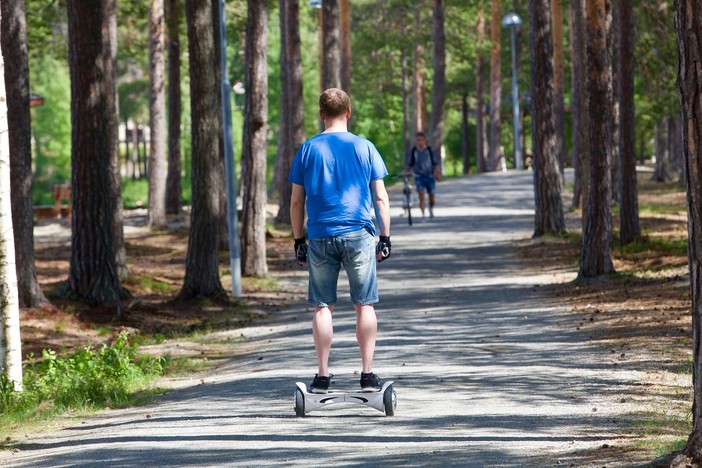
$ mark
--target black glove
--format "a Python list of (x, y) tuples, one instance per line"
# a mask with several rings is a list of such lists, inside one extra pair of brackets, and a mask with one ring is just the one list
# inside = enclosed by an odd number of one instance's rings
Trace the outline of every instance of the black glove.
[(302, 238), (296, 238), (295, 241), (294, 248), (296, 261), (299, 266), (305, 266), (308, 260), (308, 246), (304, 237)]
[(376, 246), (376, 258), (379, 263), (391, 256), (391, 245), (390, 236), (379, 236), (379, 241)]

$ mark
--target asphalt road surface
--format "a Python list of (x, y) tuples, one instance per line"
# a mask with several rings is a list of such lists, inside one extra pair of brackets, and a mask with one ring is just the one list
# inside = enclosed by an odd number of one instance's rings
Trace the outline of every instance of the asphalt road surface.
[[(311, 313), (304, 300), (253, 326), (232, 333), (245, 335), (232, 358), (215, 373), (188, 380), (195, 384), (176, 390), (146, 407), (107, 411), (58, 432), (33, 436), (14, 453), (0, 453), (1, 466), (194, 466), (448, 466), (477, 467), (590, 466), (577, 456), (580, 451), (617, 443), (623, 437), (621, 424), (632, 408), (620, 398), (640, 377), (635, 370), (615, 370), (602, 358), (604, 351), (589, 343), (585, 335), (558, 324), (567, 318), (556, 302), (542, 297), (535, 285), (565, 280), (516, 267), (511, 242), (530, 237), (533, 229), (533, 193), (531, 172), (509, 172), (440, 182), (435, 220), (422, 222), (415, 208), (415, 224), (410, 228), (399, 210), (401, 193), (393, 189), (393, 257), (379, 265), (381, 300), (377, 307), (380, 328), (374, 370), (384, 379), (394, 379), (398, 402), (395, 416), (389, 417), (374, 409), (354, 404), (337, 404), (297, 418), (292, 407), (296, 381), (310, 382), (317, 368), (310, 328)], [(354, 334), (354, 315), (342, 275), (331, 363), (335, 389), (356, 389), (360, 362)], [(299, 289), (305, 285), (305, 273), (298, 271), (283, 279)], [(628, 466), (626, 460), (610, 461), (606, 466)]]

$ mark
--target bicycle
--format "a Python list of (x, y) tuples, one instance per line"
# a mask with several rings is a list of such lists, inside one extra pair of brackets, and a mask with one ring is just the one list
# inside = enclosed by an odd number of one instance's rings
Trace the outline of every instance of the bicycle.
[(412, 190), (409, 179), (413, 175), (410, 173), (401, 173), (398, 177), (402, 177), (404, 185), (403, 190), (403, 196), (404, 194), (403, 203), (403, 210), (406, 212), (409, 226), (412, 226), (411, 203), (411, 198)]

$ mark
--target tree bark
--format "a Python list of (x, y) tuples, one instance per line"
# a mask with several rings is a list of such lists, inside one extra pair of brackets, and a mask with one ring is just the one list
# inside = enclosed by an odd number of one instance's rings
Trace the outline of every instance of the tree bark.
[(278, 191), (279, 195), (278, 212), (275, 219), (276, 224), (290, 224), (290, 209), (291, 185), (287, 180), (291, 166), (285, 161), (290, 157), (291, 147), (290, 117), (289, 110), (289, 93), (287, 39), (288, 22), (286, 0), (278, 0), (280, 24), (280, 53), (279, 58), (280, 80), (280, 101), (279, 134), (275, 167), (271, 192)]
[(16, 261), (17, 286), (19, 291), (19, 307), (40, 307), (50, 305), (41, 289), (37, 279), (34, 256), (33, 228), (32, 181), (31, 126), (25, 4), (25, 0), (0, 1), (1, 15), (1, 28), (0, 41), (2, 45), (2, 54), (7, 60), (4, 70), (8, 113), (10, 172), (12, 215)]
[(88, 0), (69, 0), (67, 4), (69, 33), (69, 59), (71, 79), (72, 149), (72, 239), (69, 279), (65, 286), (59, 289), (59, 294), (76, 295), (92, 302), (116, 309), (117, 317), (121, 316), (120, 299), (128, 294), (121, 288), (116, 258), (116, 217), (119, 201), (115, 199), (114, 158), (117, 141), (117, 118), (114, 79), (112, 35), (113, 25), (114, 1), (107, 0), (98, 4)]
[[(224, 137), (224, 126), (222, 112), (222, 103), (221, 84), (223, 80), (223, 72), (221, 56), (220, 14), (220, 0), (212, 0), (211, 3), (213, 24), (214, 62), (214, 77), (216, 89), (219, 91), (216, 97), (216, 107), (218, 110), (216, 117), (216, 122), (218, 137), (218, 165), (217, 172), (221, 178), (221, 186), (226, 188), (226, 177), (224, 160), (225, 156)], [(227, 219), (227, 198), (226, 189), (223, 189), (219, 194), (220, 201), (219, 202), (220, 209), (218, 227), (219, 225), (219, 251), (228, 251), (229, 247), (229, 225)]]
[(427, 127), (426, 88), (426, 79), (424, 67), (425, 63), (424, 58), (424, 47), (421, 45), (417, 45), (414, 50), (413, 63), (413, 108), (414, 132), (427, 132)]
[(340, 0), (340, 31), (341, 53), (340, 76), (341, 88), (351, 96), (352, 57), (351, 28), (351, 4), (350, 0)]
[[(267, 39), (268, 33), (267, 18), (268, 14), (266, 2), (248, 1), (246, 44), (246, 112), (245, 116), (242, 159), (247, 169), (247, 176), (244, 182), (242, 238), (242, 273), (247, 276), (262, 277), (267, 274), (266, 251), (266, 148), (268, 94), (267, 73)], [(327, 1), (324, 1), (325, 15), (327, 15)], [(328, 16), (324, 21), (329, 21)]]
[(608, 274), (614, 271), (611, 253), (612, 235), (611, 212), (611, 138), (610, 134), (611, 116), (611, 94), (609, 90), (611, 79), (606, 40), (606, 15), (605, 0), (588, 0), (586, 8), (587, 16), (587, 29), (588, 81), (590, 104), (590, 128), (591, 154), (590, 177), (591, 181), (586, 226), (583, 236), (580, 262), (579, 277), (588, 278)]
[(166, 213), (178, 215), (181, 209), (182, 187), (182, 178), (181, 173), (182, 169), (181, 148), (180, 140), (181, 136), (181, 122), (182, 106), (180, 68), (180, 46), (179, 29), (181, 18), (180, 0), (166, 0), (166, 16), (168, 32), (168, 144), (168, 164), (166, 186)]
[(412, 129), (412, 121), (410, 108), (411, 106), (411, 94), (409, 73), (410, 68), (408, 64), (408, 56), (407, 49), (403, 48), (401, 52), (402, 93), (402, 102), (403, 124), (402, 128), (403, 142), (403, 155), (407, 155), (411, 149), (412, 143), (412, 137), (411, 133)]
[(693, 385), (692, 430), (683, 452), (698, 464), (702, 462), (702, 244), (700, 240), (702, 236), (702, 136), (700, 132), (702, 125), (700, 118), (702, 114), (702, 72), (698, 64), (702, 61), (702, 5), (699, 0), (675, 0), (675, 23), (678, 41), (678, 84), (681, 96), (685, 166), (687, 185), (688, 230), (688, 250), (692, 307), (693, 367)]
[(432, 105), (429, 141), (435, 151), (440, 155), (444, 136), (446, 87), (446, 41), (444, 27), (444, 0), (433, 0), (433, 26), (432, 30), (433, 46), (433, 71), (434, 73), (432, 91)]
[(612, 120), (611, 125), (611, 136), (612, 140), (611, 145), (612, 197), (614, 203), (620, 203), (621, 187), (622, 183), (621, 174), (621, 166), (619, 150), (620, 133), (619, 122), (620, 124), (619, 95), (619, 47), (618, 43), (619, 33), (619, 8), (620, 0), (606, 0), (607, 16), (607, 38), (608, 56), (611, 78), (611, 84), (610, 89), (612, 106), (611, 115)]
[(225, 300), (226, 296), (219, 277), (219, 262), (218, 255), (220, 212), (220, 193), (224, 190), (220, 163), (218, 122), (217, 117), (220, 113), (218, 106), (219, 87), (215, 79), (215, 64), (212, 5), (211, 0), (187, 0), (186, 5), (186, 17), (188, 29), (190, 84), (192, 128), (192, 209), (184, 283), (178, 298), (183, 299), (202, 297)]
[(322, 3), (322, 41), (323, 45), (322, 79), (321, 81), (323, 90), (331, 88), (341, 88), (341, 57), (342, 53), (341, 46), (340, 15), (339, 0), (324, 0)]
[[(10, 152), (8, 129), (8, 115), (7, 100), (8, 96), (5, 89), (5, 66), (2, 52), (0, 55), (0, 374), (4, 375), (13, 385), (15, 391), (21, 391), (23, 383), (19, 307), (19, 301), (15, 260), (11, 195)], [(4, 36), (6, 24), (4, 1), (0, 15), (0, 35)]]
[(532, 114), (532, 124), (534, 139), (534, 150), (533, 159), (536, 215), (534, 237), (538, 237), (548, 233), (558, 235), (566, 233), (561, 194), (561, 180), (558, 161), (554, 109), (554, 78), (552, 56), (553, 47), (552, 42), (551, 19), (549, 11), (549, 0), (529, 0), (529, 13), (530, 19), (532, 86), (533, 97)]
[[(118, 99), (115, 78), (116, 62), (118, 49), (116, 5), (115, 0), (109, 0), (105, 2), (106, 19), (103, 34), (104, 47), (111, 51), (105, 58), (105, 67), (106, 111), (105, 118), (109, 120), (104, 137), (109, 144), (110, 160), (110, 190), (114, 205), (112, 217), (115, 259), (118, 277), (120, 281), (126, 280), (129, 274), (124, 236), (123, 219), (123, 209), (121, 181), (121, 164), (119, 150), (119, 137), (118, 132), (119, 122)], [(129, 296), (126, 291), (122, 291), (122, 297)]]
[(634, 64), (634, 50), (635, 49), (633, 3), (625, 1), (620, 3), (619, 10), (619, 96), (620, 104), (619, 145), (620, 169), (622, 180), (621, 188), (620, 227), (620, 245), (626, 245), (632, 242), (641, 235), (639, 217), (636, 166), (635, 140)]
[(580, 83), (582, 80), (582, 69), (580, 60), (582, 45), (582, 39), (577, 28), (576, 17), (576, 12), (578, 0), (573, 0), (569, 13), (569, 22), (571, 34), (571, 80), (572, 96), (571, 100), (572, 114), (572, 162), (574, 175), (573, 188), (572, 208), (580, 208), (582, 196), (581, 169), (581, 163), (579, 151), (580, 139), (579, 132), (580, 132), (583, 120), (580, 115), (582, 109), (584, 105), (581, 99)]
[(499, 0), (493, 0), (491, 11), (490, 36), (492, 45), (491, 49), (490, 70), (490, 102), (488, 162), (490, 171), (496, 171), (506, 169), (501, 147), (501, 91), (502, 93), (501, 83), (501, 9)]
[(295, 154), (305, 139), (304, 119), (303, 84), (301, 46), (299, 28), (299, 0), (288, 0), (285, 8), (286, 16), (286, 40), (285, 44), (286, 66), (286, 93), (283, 97), (286, 101), (287, 113), (288, 151), (281, 160), (282, 178), (280, 188), (280, 196), (279, 211), (276, 219), (277, 223), (290, 223), (290, 203), (292, 188), (287, 179)]
[(461, 105), (462, 113), (462, 146), (461, 146), (463, 166), (463, 174), (467, 176), (470, 172), (470, 161), (469, 138), (469, 123), (468, 119), (469, 113), (469, 105), (467, 92), (464, 92), (462, 96), (462, 107)]
[(550, 0), (552, 28), (553, 52), (553, 85), (555, 128), (555, 150), (556, 154), (562, 181), (564, 180), (565, 157), (564, 131), (565, 124), (564, 90), (564, 56), (563, 33), (563, 11), (562, 0)]
[(487, 171), (487, 164), (485, 152), (485, 125), (484, 110), (485, 106), (484, 97), (484, 58), (481, 49), (484, 40), (485, 26), (485, 22), (482, 9), (478, 11), (476, 26), (476, 48), (477, 52), (476, 61), (476, 172), (482, 173)]
[(149, 188), (148, 222), (150, 227), (161, 228), (167, 227), (166, 208), (166, 180), (167, 176), (166, 159), (166, 122), (164, 37), (165, 37), (164, 5), (163, 0), (151, 0), (150, 5), (149, 28), (149, 71), (150, 85), (149, 100), (150, 122)]
[(582, 227), (582, 232), (585, 232), (589, 201), (591, 180), (590, 175), (591, 158), (590, 125), (590, 104), (588, 82), (588, 63), (585, 9), (586, 0), (573, 0), (575, 31), (574, 40), (578, 45), (577, 54), (574, 60), (574, 71), (577, 81), (577, 92), (578, 102), (577, 106), (578, 124), (576, 130), (576, 143), (575, 150), (578, 160), (578, 171), (576, 175), (580, 182), (580, 189), (581, 195), (580, 199)]

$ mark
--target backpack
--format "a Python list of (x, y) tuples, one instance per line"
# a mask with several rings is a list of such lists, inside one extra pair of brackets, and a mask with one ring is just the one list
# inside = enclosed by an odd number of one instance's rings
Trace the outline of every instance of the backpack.
[[(416, 146), (413, 146), (410, 152), (410, 157), (407, 166), (412, 168), (416, 162), (416, 154), (418, 150)], [(438, 161), (436, 161), (434, 153), (430, 145), (426, 145), (429, 152), (430, 158), (432, 162), (432, 166), (435, 167), (439, 165)]]

